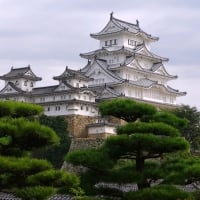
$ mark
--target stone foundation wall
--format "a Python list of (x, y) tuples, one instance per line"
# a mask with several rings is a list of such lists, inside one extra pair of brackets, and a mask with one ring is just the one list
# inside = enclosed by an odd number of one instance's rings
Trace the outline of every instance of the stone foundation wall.
[(86, 126), (88, 124), (95, 123), (95, 122), (97, 118), (97, 117), (84, 116), (78, 115), (69, 115), (71, 116), (66, 116), (66, 120), (68, 124), (68, 129), (69, 133), (72, 137), (79, 138), (87, 138), (88, 136)]
[(127, 122), (121, 119), (111, 116), (107, 116), (106, 118), (109, 123), (111, 123), (121, 125), (125, 125)]
[(102, 138), (103, 139), (113, 135), (115, 134), (105, 133), (99, 133), (97, 134), (90, 134), (89, 133), (88, 138)]
[(91, 148), (95, 148), (95, 149), (101, 146), (105, 140), (104, 138), (72, 138), (70, 149), (69, 151), (71, 152), (72, 151), (82, 149)]
[[(88, 148), (95, 148), (95, 149), (101, 146), (105, 140), (102, 138), (72, 138), (71, 145), (69, 151), (70, 152), (77, 150), (80, 150)], [(72, 173), (80, 174), (87, 171), (87, 168), (80, 165), (79, 166), (75, 166), (69, 163), (65, 162), (64, 162), (61, 168), (63, 170), (65, 170)]]

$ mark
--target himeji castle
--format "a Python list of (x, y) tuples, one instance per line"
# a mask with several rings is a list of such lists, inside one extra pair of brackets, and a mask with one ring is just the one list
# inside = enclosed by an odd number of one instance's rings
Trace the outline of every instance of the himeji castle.
[(5, 80), (5, 86), (0, 92), (0, 100), (11, 100), (29, 102), (43, 106), (45, 114), (49, 116), (56, 116), (61, 115), (66, 116), (69, 122), (69, 127), (73, 136), (78, 137), (96, 137), (100, 134), (104, 133), (113, 134), (113, 124), (100, 118), (97, 107), (98, 102), (105, 99), (118, 98), (128, 98), (156, 105), (158, 107), (177, 107), (176, 101), (177, 97), (185, 95), (186, 93), (173, 88), (168, 85), (171, 80), (177, 79), (177, 75), (172, 75), (168, 73), (164, 65), (168, 59), (155, 54), (150, 49), (152, 43), (158, 41), (159, 38), (151, 35), (141, 29), (137, 19), (135, 23), (131, 23), (115, 18), (111, 12), (109, 21), (101, 31), (97, 33), (89, 34), (93, 38), (99, 40), (99, 45), (98, 49), (85, 53), (80, 54), (81, 57), (87, 59), (87, 65), (78, 70), (71, 69), (67, 66), (61, 74), (53, 77), (54, 80), (58, 81), (57, 85), (42, 87), (36, 87), (36, 82), (43, 79), (34, 74), (30, 66), (21, 68), (11, 68), (10, 72), (1, 76), (0, 79)]

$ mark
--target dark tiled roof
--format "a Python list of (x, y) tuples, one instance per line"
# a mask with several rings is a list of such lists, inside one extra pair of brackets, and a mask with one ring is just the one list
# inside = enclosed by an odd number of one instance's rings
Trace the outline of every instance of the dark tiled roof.
[(97, 97), (95, 98), (98, 100), (104, 98), (103, 96), (104, 92), (108, 92), (109, 96), (109, 98), (113, 97), (117, 97), (121, 96), (119, 93), (110, 87), (109, 88), (108, 84), (103, 85), (105, 86), (100, 85), (102, 86), (91, 87), (91, 91), (92, 89), (96, 94)]
[(109, 75), (119, 81), (120, 80), (121, 80), (123, 79), (118, 76), (114, 74), (110, 71), (107, 69), (107, 63), (106, 62), (99, 59), (96, 59), (96, 63), (100, 66), (100, 68), (104, 71)]
[(57, 87), (59, 86), (57, 85), (52, 85), (54, 86), (41, 87), (35, 88), (32, 90), (32, 94), (34, 95), (47, 94), (52, 94)]
[(140, 79), (136, 81), (128, 81), (131, 83), (135, 85), (141, 86), (147, 88), (153, 86), (151, 85), (156, 85), (157, 83), (157, 81), (154, 81), (149, 79), (143, 78), (144, 79)]
[[(30, 66), (22, 68), (17, 68), (15, 69), (12, 67), (9, 73), (5, 74), (2, 76), (0, 76), (0, 79), (4, 80), (8, 80), (14, 78), (23, 78), (21, 77), (29, 79), (36, 81), (42, 80), (42, 78), (36, 76), (32, 71), (30, 67)], [(25, 74), (29, 71), (31, 72), (31, 75), (29, 75)]]
[[(94, 34), (89, 34), (94, 38), (98, 38), (100, 36), (104, 35), (111, 34), (119, 32), (126, 31), (136, 35), (143, 35), (141, 36), (152, 40), (157, 40), (160, 38), (152, 36), (143, 31), (139, 26), (139, 23), (137, 19), (136, 24), (130, 23), (113, 17), (113, 15), (111, 15), (110, 19), (106, 26), (99, 32)], [(108, 28), (110, 24), (114, 25), (115, 27), (115, 29), (108, 29)]]
[[(91, 65), (91, 61), (89, 59), (87, 65), (80, 70), (83, 74), (84, 73), (88, 71), (90, 69)], [(81, 54), (80, 53), (80, 55), (81, 55)]]
[[(150, 57), (155, 58), (162, 61), (167, 61), (170, 59), (162, 57), (155, 54), (148, 50), (145, 44), (146, 43), (142, 43), (138, 45), (137, 45), (135, 49), (134, 48), (134, 52), (142, 55), (142, 54), (138, 52), (141, 50), (142, 50), (146, 51), (148, 55), (146, 56)], [(127, 47), (126, 49), (128, 49)]]
[(166, 89), (169, 93), (170, 92), (181, 95), (182, 97), (182, 95), (186, 95), (188, 93), (184, 92), (181, 92), (178, 90), (171, 88), (173, 87), (167, 86)]
[(0, 200), (21, 200), (21, 198), (19, 198), (10, 193), (0, 192)]
[(165, 75), (171, 78), (177, 78), (176, 74), (175, 76), (169, 74), (161, 62), (157, 63), (154, 63), (152, 67), (150, 68), (152, 69), (146, 70), (151, 73), (151, 72), (155, 72), (160, 68), (162, 68), (164, 71)]
[(57, 194), (53, 196), (48, 199), (49, 200), (74, 200), (75, 198), (73, 196), (64, 194)]
[(78, 71), (70, 69), (69, 69), (67, 66), (65, 70), (61, 75), (57, 76), (54, 76), (53, 79), (56, 80), (62, 80), (67, 78), (68, 79), (77, 78), (81, 80), (89, 81), (92, 79), (84, 75), (81, 71), (82, 70)]
[[(48, 199), (49, 200), (74, 200), (75, 198), (73, 196), (65, 194), (57, 194), (53, 196)], [(22, 200), (22, 199), (17, 197), (14, 195), (10, 193), (0, 192), (0, 200)]]
[[(137, 55), (147, 57), (151, 59), (155, 60), (155, 62), (164, 61), (168, 61), (168, 58), (165, 58), (157, 55), (151, 52), (146, 48), (145, 44), (140, 44), (142, 45), (137, 45), (136, 48), (131, 48), (122, 46), (118, 46), (112, 49), (104, 48), (93, 51), (86, 53), (84, 53), (80, 54), (80, 56), (87, 59), (91, 59), (100, 54), (106, 52), (104, 53), (112, 54), (118, 52), (125, 52), (129, 55), (131, 56)], [(142, 51), (143, 50), (147, 52), (147, 54), (144, 54), (139, 51)]]
[(0, 91), (0, 94), (8, 85), (18, 92), (19, 93), (28, 93), (22, 90), (16, 86), (15, 85), (15, 84), (11, 82), (7, 82), (9, 83)]

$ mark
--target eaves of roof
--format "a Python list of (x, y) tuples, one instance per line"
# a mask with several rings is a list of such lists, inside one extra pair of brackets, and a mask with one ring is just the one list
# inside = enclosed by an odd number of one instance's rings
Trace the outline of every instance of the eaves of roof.
[(96, 102), (94, 102), (83, 100), (78, 99), (74, 98), (73, 99), (69, 99), (63, 100), (57, 101), (59, 100), (53, 101), (39, 102), (35, 103), (41, 105), (57, 105), (66, 104), (70, 103), (68, 104), (79, 103), (83, 103), (89, 105), (96, 105)]

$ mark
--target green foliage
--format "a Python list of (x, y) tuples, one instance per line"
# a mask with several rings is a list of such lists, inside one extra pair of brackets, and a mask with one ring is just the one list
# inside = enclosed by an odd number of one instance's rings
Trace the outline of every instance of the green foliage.
[(158, 186), (151, 188), (144, 189), (140, 191), (132, 192), (125, 193), (123, 199), (126, 200), (164, 200), (187, 200), (185, 199), (191, 200), (193, 199), (191, 194), (188, 193), (178, 189), (176, 187), (167, 185), (161, 185), (163, 186)]
[(0, 170), (0, 174), (4, 175), (0, 178), (0, 184), (1, 188), (9, 188), (21, 186), (25, 186), (26, 184), (26, 180), (28, 176), (45, 170), (51, 169), (52, 167), (50, 163), (44, 160), (32, 159), (26, 157), (26, 158), (5, 157), (2, 156), (0, 156), (0, 164), (1, 162)]
[(194, 199), (196, 200), (200, 200), (200, 190), (196, 190), (198, 191), (193, 192)]
[(163, 172), (163, 177), (166, 183), (181, 184), (187, 183), (188, 184), (194, 182), (200, 181), (200, 166), (199, 168), (200, 159), (197, 157), (189, 156), (183, 159), (182, 159), (175, 157), (168, 157), (162, 161), (161, 168), (162, 166)]
[(67, 131), (67, 123), (64, 117), (61, 116), (51, 117), (43, 115), (42, 114), (39, 118), (39, 122), (44, 125), (52, 128), (60, 138), (60, 144), (58, 145), (51, 146), (48, 148), (35, 150), (33, 155), (35, 157), (49, 160), (54, 166), (54, 167), (59, 168), (61, 167), (64, 161), (64, 157), (68, 151), (70, 146), (70, 140), (69, 135)]
[(52, 166), (49, 162), (45, 160), (31, 159), (27, 157), (18, 158), (12, 157), (7, 157), (1, 156), (0, 159), (1, 166), (0, 171), (0, 173), (9, 172), (11, 172), (17, 174), (22, 172), (26, 174), (24, 175), (28, 175), (33, 173), (37, 173), (40, 171), (47, 170), (52, 168)]
[[(76, 165), (82, 165), (89, 168), (89, 171), (82, 175), (81, 179), (84, 189), (91, 194), (94, 190), (92, 192), (92, 187), (95, 183), (104, 182), (118, 183), (120, 184), (133, 182), (138, 184), (139, 191), (125, 194), (122, 199), (171, 199), (179, 199), (189, 198), (190, 195), (171, 186), (150, 187), (152, 183), (162, 180), (162, 184), (166, 183), (173, 184), (177, 182), (183, 184), (186, 180), (190, 182), (199, 176), (198, 162), (189, 162), (190, 159), (186, 160), (186, 152), (189, 152), (189, 143), (180, 133), (177, 128), (184, 127), (188, 121), (184, 119), (181, 119), (173, 114), (166, 111), (157, 111), (155, 107), (133, 101), (129, 99), (116, 99), (108, 101), (102, 102), (99, 107), (101, 112), (104, 116), (109, 115), (123, 119), (128, 122), (126, 125), (119, 126), (117, 130), (117, 135), (108, 137), (103, 145), (95, 151), (95, 149), (83, 150), (75, 152), (71, 152), (67, 155), (66, 160)], [(104, 188), (99, 190), (100, 193), (105, 193), (109, 195), (110, 191), (113, 196), (116, 191), (111, 191), (110, 188)], [(184, 152), (184, 156), (176, 157), (174, 154), (176, 152)], [(173, 153), (173, 157), (168, 157), (172, 153)], [(174, 161), (177, 159), (177, 163)], [(119, 197), (121, 194), (119, 191)]]
[(189, 142), (191, 146), (191, 150), (193, 151), (198, 150), (200, 149), (200, 113), (197, 109), (196, 107), (191, 107), (188, 105), (182, 105), (182, 106), (174, 110), (173, 109), (173, 113), (179, 117), (183, 118), (189, 121), (186, 127), (185, 126), (179, 127), (180, 130), (182, 134)]
[(121, 184), (135, 183), (140, 180), (145, 179), (156, 180), (161, 177), (160, 174), (160, 165), (158, 161), (148, 161), (145, 163), (145, 167), (143, 173), (138, 172), (135, 170), (136, 166), (136, 165), (135, 161), (125, 160), (120, 160), (110, 171), (109, 176), (101, 177), (101, 181), (108, 182), (115, 182)]
[(128, 134), (128, 135), (136, 133), (153, 133), (156, 135), (165, 136), (169, 136), (173, 137), (176, 136), (180, 136), (180, 135), (179, 131), (175, 128), (167, 124), (159, 122), (146, 123), (144, 122), (137, 122), (135, 123), (129, 123), (123, 126), (118, 127), (117, 132), (119, 134)]
[(63, 185), (66, 189), (70, 189), (72, 187), (78, 187), (78, 186), (80, 183), (80, 181), (77, 176), (74, 175), (60, 170), (55, 170), (51, 169), (49, 170), (40, 172), (36, 174), (32, 175), (27, 178), (27, 183), (31, 185), (42, 185), (58, 187), (63, 187)]
[(43, 112), (43, 108), (40, 106), (34, 105), (29, 103), (25, 103), (10, 101), (0, 101), (0, 117), (10, 116), (13, 117), (27, 117), (37, 115), (42, 113)]
[(85, 150), (75, 151), (68, 154), (67, 153), (66, 160), (66, 161), (71, 163), (75, 165), (82, 165), (80, 164), (84, 163), (84, 166), (91, 169), (96, 170), (100, 172), (105, 170), (112, 166), (113, 164), (112, 160), (108, 156), (106, 153), (106, 152), (98, 150), (92, 149), (87, 149)]
[(123, 196), (123, 192), (119, 190), (116, 188), (102, 187), (101, 187), (97, 189), (97, 194), (111, 197), (111, 198), (108, 199), (112, 199), (112, 197), (112, 196), (116, 198), (116, 197), (121, 198)]
[(146, 104), (141, 103), (128, 99), (113, 99), (115, 100), (105, 101), (100, 103), (99, 108), (100, 113), (101, 111), (102, 116), (111, 115), (118, 118), (122, 119), (128, 122), (132, 122), (145, 115), (151, 115), (155, 113), (156, 113), (156, 108), (153, 106)]
[(3, 136), (5, 137), (0, 137), (0, 145), (1, 145), (5, 146), (10, 144), (12, 140), (11, 136)]
[(54, 145), (59, 143), (59, 139), (55, 132), (53, 130), (46, 126), (41, 125), (36, 121), (30, 121), (24, 118), (2, 118), (0, 122), (0, 136), (6, 137), (10, 137), (9, 142), (3, 149), (0, 149), (0, 153), (4, 155), (13, 155), (15, 151), (15, 156), (19, 155), (23, 155), (24, 151), (29, 151), (34, 149), (51, 145)]
[[(106, 140), (105, 145), (109, 154), (111, 158), (115, 159), (124, 158), (122, 157), (129, 158), (136, 158), (138, 152), (140, 152), (142, 158), (143, 154), (146, 160), (148, 158), (153, 158), (158, 154), (173, 152), (175, 151), (188, 149), (189, 147), (187, 141), (180, 137), (159, 137), (153, 134), (147, 133), (149, 134), (134, 133), (136, 134), (130, 135), (132, 136), (124, 135), (119, 135), (111, 137), (110, 137)], [(144, 152), (144, 154), (141, 153)]]
[(24, 103), (7, 101), (3, 102), (0, 102), (0, 163), (0, 188), (15, 192), (17, 196), (27, 200), (32, 199), (44, 200), (56, 192), (70, 192), (71, 190), (76, 191), (80, 190), (78, 186), (80, 182), (78, 177), (63, 171), (54, 170), (50, 162), (45, 160), (33, 159), (31, 156), (33, 150), (59, 144), (59, 138), (53, 130), (47, 126), (41, 125), (38, 121), (35, 115), (37, 114), (41, 114), (42, 109), (40, 106)]
[(156, 113), (152, 116), (148, 116), (142, 117), (142, 121), (153, 122), (162, 122), (166, 124), (170, 125), (178, 129), (182, 128), (187, 126), (188, 121), (187, 119), (176, 116), (176, 115), (169, 111), (160, 111)]
[(56, 192), (55, 188), (47, 186), (37, 186), (33, 187), (26, 187), (22, 189), (16, 189), (14, 190), (16, 195), (24, 200), (36, 199), (39, 200), (47, 200), (48, 198), (49, 197), (55, 194)]

